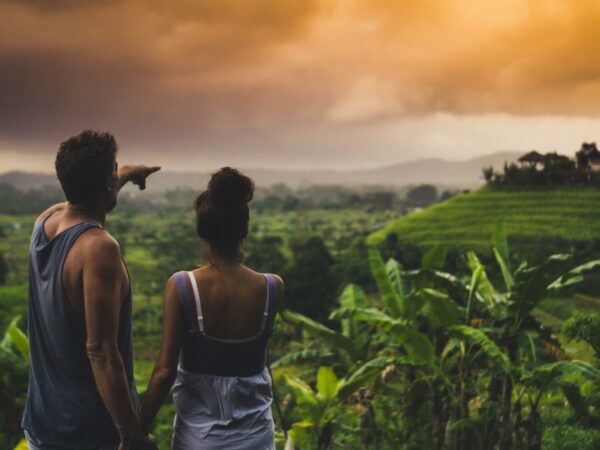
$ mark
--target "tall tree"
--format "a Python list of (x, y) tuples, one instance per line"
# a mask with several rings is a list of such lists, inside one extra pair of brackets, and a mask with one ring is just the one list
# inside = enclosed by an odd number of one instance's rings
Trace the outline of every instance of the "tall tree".
[(338, 286), (337, 280), (333, 270), (334, 260), (322, 239), (316, 236), (300, 239), (290, 243), (293, 256), (291, 266), (285, 275), (286, 289), (286, 301), (288, 308), (301, 313), (316, 320), (323, 321), (327, 318), (330, 310), (335, 303)]
[(8, 263), (4, 254), (0, 252), (0, 285), (6, 284), (6, 283), (8, 276), (9, 268)]

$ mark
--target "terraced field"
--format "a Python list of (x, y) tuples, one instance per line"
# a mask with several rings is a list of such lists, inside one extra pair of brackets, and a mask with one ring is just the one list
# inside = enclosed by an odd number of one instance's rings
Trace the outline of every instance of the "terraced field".
[(505, 217), (509, 238), (517, 238), (521, 242), (529, 239), (534, 240), (541, 236), (583, 241), (600, 238), (600, 190), (592, 189), (570, 189), (530, 191), (513, 191), (484, 188), (475, 192), (462, 194), (449, 200), (426, 209), (409, 214), (389, 224), (369, 237), (369, 243), (377, 245), (384, 241), (387, 235), (393, 232), (403, 241), (425, 246), (449, 242), (461, 248), (483, 249), (489, 247), (491, 229), (494, 222), (500, 215)]

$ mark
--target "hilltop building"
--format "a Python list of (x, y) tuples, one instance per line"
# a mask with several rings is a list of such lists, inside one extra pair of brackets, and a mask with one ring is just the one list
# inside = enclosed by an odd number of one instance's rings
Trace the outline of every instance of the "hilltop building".
[(581, 147), (581, 148), (576, 154), (577, 167), (580, 171), (595, 172), (600, 172), (600, 151), (598, 150), (595, 142), (589, 143), (584, 142)]
[(557, 152), (542, 154), (534, 150), (522, 156), (518, 160), (522, 167), (533, 167), (539, 170), (540, 169), (551, 167), (561, 167), (568, 170), (575, 168), (573, 161), (567, 156), (558, 154)]
[(537, 187), (560, 186), (595, 186), (600, 188), (600, 153), (595, 142), (588, 143), (584, 142), (576, 153), (574, 158), (554, 152), (543, 154), (533, 150), (525, 154), (518, 159), (518, 163), (505, 163), (503, 172), (499, 173), (491, 167), (483, 168), (483, 176), (488, 184), (498, 186), (518, 186)]
[(518, 159), (519, 163), (521, 163), (522, 166), (526, 165), (538, 167), (538, 164), (543, 164), (544, 160), (544, 155), (541, 154), (534, 150), (524, 155)]

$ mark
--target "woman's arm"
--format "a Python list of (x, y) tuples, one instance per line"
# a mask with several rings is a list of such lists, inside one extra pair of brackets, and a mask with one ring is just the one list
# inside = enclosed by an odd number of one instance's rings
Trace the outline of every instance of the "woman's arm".
[(283, 312), (285, 308), (284, 285), (283, 279), (279, 276), (278, 275), (274, 275), (275, 281), (276, 279), (277, 293), (276, 297), (277, 299), (277, 310), (279, 313)]
[(164, 304), (163, 331), (160, 352), (151, 377), (143, 402), (140, 418), (141, 427), (144, 432), (148, 433), (152, 423), (171, 387), (175, 378), (183, 334), (184, 326), (184, 318), (179, 303), (174, 277), (170, 277), (166, 286)]

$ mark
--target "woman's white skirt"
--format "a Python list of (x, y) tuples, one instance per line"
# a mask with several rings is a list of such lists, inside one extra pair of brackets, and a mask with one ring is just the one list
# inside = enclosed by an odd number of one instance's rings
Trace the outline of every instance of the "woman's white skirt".
[(173, 387), (173, 398), (176, 411), (172, 444), (172, 450), (215, 450), (219, 449), (238, 450), (274, 450), (274, 425), (271, 409), (272, 401), (271, 378), (266, 368), (259, 374), (248, 377), (228, 377), (199, 374), (188, 372), (179, 367), (177, 377)]

